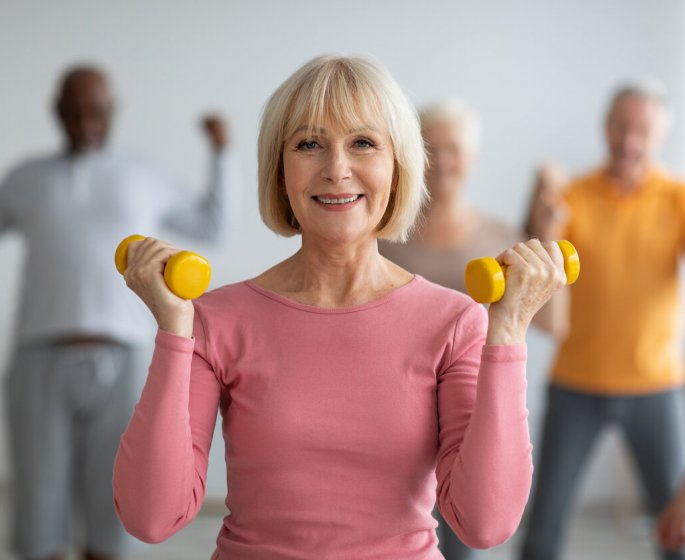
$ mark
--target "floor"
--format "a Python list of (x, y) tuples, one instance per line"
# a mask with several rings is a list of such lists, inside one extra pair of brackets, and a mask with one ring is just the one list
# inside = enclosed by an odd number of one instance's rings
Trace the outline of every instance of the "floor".
[[(612, 518), (605, 514), (588, 514), (574, 520), (569, 537), (568, 548), (563, 556), (563, 560), (643, 560), (653, 558), (650, 554), (649, 535), (644, 523), (637, 520), (630, 526), (618, 527)], [(175, 560), (208, 559), (213, 549), (212, 544), (218, 530), (219, 519), (211, 517), (203, 517), (164, 544), (151, 546), (130, 560)], [(479, 553), (478, 560), (513, 560), (515, 555), (517, 536), (508, 543), (495, 549)]]
[[(643, 560), (655, 557), (650, 552), (650, 532), (645, 521), (639, 518), (623, 518), (620, 522), (607, 513), (588, 513), (574, 517), (566, 549), (562, 560)], [(220, 525), (220, 515), (202, 514), (188, 527), (164, 543), (157, 545), (141, 545), (141, 549), (127, 560), (200, 560), (209, 559), (213, 550), (213, 544)], [(7, 549), (8, 510), (6, 497), (0, 492), (0, 560), (17, 560)], [(511, 541), (495, 549), (479, 553), (478, 560), (513, 560), (518, 538), (516, 535)]]

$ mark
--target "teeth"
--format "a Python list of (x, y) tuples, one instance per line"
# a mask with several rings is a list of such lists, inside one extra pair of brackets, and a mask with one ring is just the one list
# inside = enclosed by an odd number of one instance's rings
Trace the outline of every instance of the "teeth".
[(346, 198), (342, 198), (332, 199), (324, 197), (318, 196), (315, 198), (319, 201), (326, 204), (343, 204), (352, 202), (358, 199), (361, 195), (356, 195)]

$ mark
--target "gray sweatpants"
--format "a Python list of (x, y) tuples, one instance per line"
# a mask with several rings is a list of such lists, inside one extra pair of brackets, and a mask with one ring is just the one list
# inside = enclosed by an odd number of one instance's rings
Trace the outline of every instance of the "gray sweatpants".
[(119, 439), (128, 422), (143, 385), (147, 368), (141, 364), (147, 353), (114, 343), (91, 343), (73, 346), (44, 345), (19, 348), (7, 378), (7, 389), (11, 452), (14, 477), (13, 546), (21, 557), (40, 557), (68, 551), (71, 539), (73, 511), (78, 507), (84, 520), (85, 540), (84, 547), (96, 553), (115, 555), (122, 554), (133, 540), (123, 529), (114, 511), (112, 496), (112, 470)]
[[(552, 385), (549, 389), (547, 409), (536, 475), (537, 479), (521, 557), (524, 560), (554, 560), (559, 557), (560, 541), (569, 514), (577, 479), (594, 443), (604, 427), (614, 423), (620, 427), (634, 458), (642, 482), (648, 508), (651, 514), (656, 515), (667, 505), (676, 492), (685, 470), (685, 437), (683, 419), (683, 391), (675, 390), (643, 396), (619, 397), (603, 397), (568, 390)], [(685, 552), (668, 553), (661, 551), (659, 558), (671, 560), (685, 559)]]

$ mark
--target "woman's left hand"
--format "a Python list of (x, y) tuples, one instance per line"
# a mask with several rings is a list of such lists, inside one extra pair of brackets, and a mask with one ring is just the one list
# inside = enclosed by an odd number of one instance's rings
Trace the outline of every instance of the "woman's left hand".
[(553, 292), (566, 284), (562, 252), (556, 242), (548, 242), (542, 243), (535, 238), (523, 243), (519, 243), (498, 256), (497, 261), (506, 268), (506, 287), (504, 297), (499, 301), (490, 305), (489, 312), (489, 325), (486, 343), (499, 345), (524, 343), (527, 329), (533, 317), (538, 311), (551, 297)]

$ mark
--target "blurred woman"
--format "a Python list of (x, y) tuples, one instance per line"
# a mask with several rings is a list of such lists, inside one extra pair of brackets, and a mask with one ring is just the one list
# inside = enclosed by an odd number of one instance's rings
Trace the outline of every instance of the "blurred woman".
[[(524, 233), (510, 225), (471, 206), (464, 196), (465, 187), (472, 173), (481, 144), (482, 126), (480, 116), (470, 107), (458, 99), (448, 99), (425, 106), (419, 113), (422, 132), (428, 155), (428, 164), (425, 176), (430, 198), (422, 219), (408, 242), (402, 244), (383, 241), (379, 245), (381, 254), (408, 270), (421, 275), (430, 281), (465, 293), (464, 272), (468, 261), (479, 257), (498, 254), (505, 248), (513, 245), (524, 237)], [(438, 520), (439, 546), (447, 560), (464, 560), (477, 557), (477, 553), (463, 544), (437, 510), (433, 514)], [(565, 327), (566, 314), (547, 306), (543, 312), (536, 314), (533, 321), (536, 326), (561, 337)], [(556, 309), (566, 304), (563, 299), (557, 299)]]

